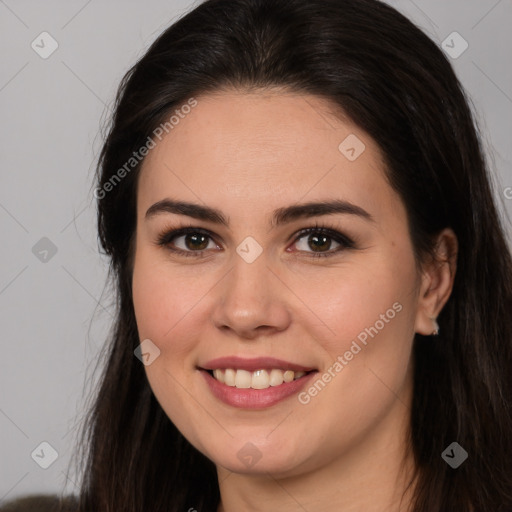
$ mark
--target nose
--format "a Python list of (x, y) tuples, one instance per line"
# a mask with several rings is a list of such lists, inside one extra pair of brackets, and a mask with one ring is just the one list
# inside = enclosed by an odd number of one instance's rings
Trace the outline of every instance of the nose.
[(213, 313), (213, 322), (217, 328), (238, 337), (251, 340), (263, 335), (268, 335), (285, 330), (290, 324), (291, 316), (287, 299), (287, 289), (277, 275), (269, 266), (264, 254), (250, 264), (237, 255), (234, 258), (234, 266), (223, 281), (223, 285), (215, 288), (218, 295)]

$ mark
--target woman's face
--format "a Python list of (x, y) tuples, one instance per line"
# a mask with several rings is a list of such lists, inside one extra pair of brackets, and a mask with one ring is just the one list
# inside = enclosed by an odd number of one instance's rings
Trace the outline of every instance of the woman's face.
[[(396, 438), (407, 426), (412, 386), (411, 346), (419, 321), (421, 279), (413, 255), (404, 205), (385, 179), (380, 152), (374, 141), (361, 129), (330, 114), (328, 101), (309, 95), (225, 92), (196, 98), (196, 107), (182, 110), (179, 120), (146, 156), (138, 185), (136, 247), (133, 278), (133, 298), (139, 334), (148, 363), (145, 368), (151, 388), (166, 414), (189, 441), (218, 465), (238, 473), (271, 473), (285, 476), (313, 470)], [(188, 234), (165, 234), (185, 227), (192, 228)], [(174, 202), (160, 208), (147, 209), (164, 200)], [(219, 370), (213, 378), (206, 370)]]

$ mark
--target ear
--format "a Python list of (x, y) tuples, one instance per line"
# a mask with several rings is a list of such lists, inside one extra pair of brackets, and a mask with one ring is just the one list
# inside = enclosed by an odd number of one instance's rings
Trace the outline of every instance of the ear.
[(455, 276), (458, 250), (458, 240), (452, 229), (446, 227), (437, 237), (435, 248), (435, 257), (423, 264), (415, 324), (415, 332), (427, 336), (431, 335), (436, 328), (436, 319), (449, 298), (452, 290)]

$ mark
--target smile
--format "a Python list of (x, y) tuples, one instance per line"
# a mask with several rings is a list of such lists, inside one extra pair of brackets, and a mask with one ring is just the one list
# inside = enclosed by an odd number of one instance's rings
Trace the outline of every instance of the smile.
[(317, 369), (285, 360), (268, 357), (253, 358), (249, 359), (236, 356), (218, 358), (205, 362), (197, 367), (204, 379), (208, 389), (215, 398), (232, 407), (248, 409), (260, 409), (270, 407), (299, 392), (310, 382), (312, 377), (318, 373)]
[(303, 377), (308, 372), (277, 369), (260, 369), (252, 372), (245, 370), (228, 368), (226, 369), (220, 369), (210, 370), (209, 373), (219, 382), (228, 386), (242, 389), (246, 389), (250, 388), (259, 390), (282, 385), (284, 383), (288, 383)]

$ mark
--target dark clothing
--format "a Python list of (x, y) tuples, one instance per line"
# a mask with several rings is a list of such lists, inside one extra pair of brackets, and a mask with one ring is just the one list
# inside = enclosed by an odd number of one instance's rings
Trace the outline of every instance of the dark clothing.
[(45, 495), (39, 494), (37, 495), (32, 495), (15, 499), (0, 506), (0, 512), (77, 512), (78, 508), (78, 502), (77, 498), (70, 496), (62, 499), (55, 495)]

